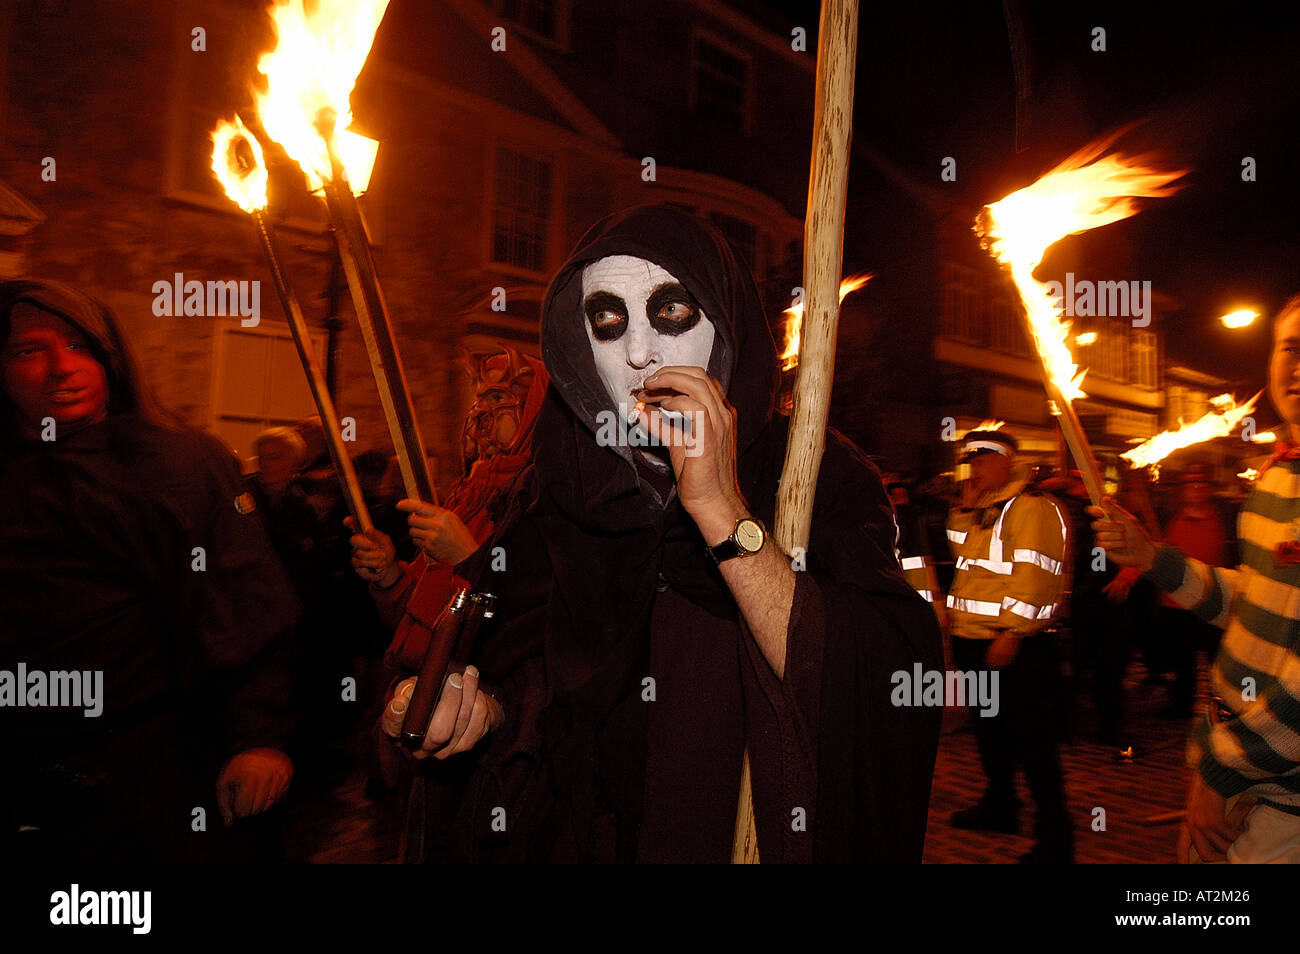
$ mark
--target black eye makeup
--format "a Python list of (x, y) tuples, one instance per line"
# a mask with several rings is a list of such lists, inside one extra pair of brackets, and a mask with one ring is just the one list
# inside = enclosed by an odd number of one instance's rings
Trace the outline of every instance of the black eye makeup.
[(597, 341), (605, 342), (615, 340), (622, 336), (628, 324), (627, 307), (622, 298), (609, 292), (599, 291), (588, 295), (584, 302), (584, 311), (591, 326), (593, 335)]
[(700, 309), (697, 302), (680, 283), (669, 283), (657, 287), (647, 300), (646, 307), (648, 318), (653, 329), (660, 334), (675, 335), (684, 334), (696, 326), (700, 318)]

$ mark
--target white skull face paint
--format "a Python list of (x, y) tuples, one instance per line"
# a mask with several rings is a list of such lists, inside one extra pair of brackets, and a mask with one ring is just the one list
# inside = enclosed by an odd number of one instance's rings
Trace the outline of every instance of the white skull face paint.
[(707, 369), (715, 335), (714, 326), (688, 291), (671, 273), (653, 262), (630, 256), (609, 256), (587, 266), (583, 271), (582, 311), (597, 371), (614, 405), (634, 405), (638, 399), (632, 392), (642, 387), (644, 380), (664, 366), (693, 366)]

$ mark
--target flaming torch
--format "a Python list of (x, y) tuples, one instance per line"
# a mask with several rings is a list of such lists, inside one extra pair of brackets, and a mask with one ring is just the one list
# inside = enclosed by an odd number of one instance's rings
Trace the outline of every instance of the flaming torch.
[(417, 424), (410, 392), (393, 336), (391, 317), (381, 289), (356, 193), (363, 191), (374, 156), (361, 137), (349, 132), (351, 93), (388, 5), (388, 0), (317, 0), (309, 14), (302, 0), (280, 0), (269, 10), (277, 35), (277, 47), (259, 60), (258, 70), (266, 76), (267, 91), (257, 95), (260, 117), (267, 132), (303, 170), (311, 190), (323, 189), (340, 255), (408, 497), (436, 503), (437, 499)]
[[(785, 344), (780, 357), (783, 371), (791, 370), (797, 366), (799, 359), (800, 335), (804, 307), (802, 301), (783, 312), (787, 317), (785, 329)], [(848, 295), (866, 285), (874, 275), (870, 272), (842, 280), (839, 290), (839, 302), (842, 303)]]
[(1047, 396), (1094, 504), (1099, 503), (1103, 492), (1102, 477), (1071, 401), (1085, 395), (1081, 388), (1084, 373), (1078, 371), (1068, 344), (1070, 323), (1062, 319), (1061, 306), (1032, 275), (1049, 248), (1060, 239), (1129, 217), (1138, 211), (1132, 199), (1171, 195), (1170, 183), (1186, 171), (1162, 171), (1148, 166), (1140, 159), (1127, 160), (1115, 154), (1098, 158), (1106, 143), (1085, 148), (1027, 187), (983, 208), (975, 226), (985, 248), (1009, 271), (1023, 301), (1025, 326), (1038, 354)]
[(1257, 402), (1263, 392), (1259, 391), (1245, 405), (1237, 406), (1234, 398), (1227, 394), (1218, 396), (1211, 402), (1216, 407), (1191, 424), (1182, 424), (1178, 430), (1163, 432), (1121, 455), (1136, 467), (1151, 467), (1176, 450), (1229, 434), (1243, 418), (1253, 412)]
[(346, 503), (361, 532), (368, 532), (373, 526), (352, 461), (344, 447), (337, 414), (314, 350), (304, 316), (283, 270), (276, 250), (271, 226), (265, 215), (268, 177), (260, 145), (237, 117), (233, 124), (222, 119), (212, 133), (213, 147), (212, 168), (229, 198), (254, 219), (270, 266), (271, 273), (319, 414), (330, 454), (343, 488)]

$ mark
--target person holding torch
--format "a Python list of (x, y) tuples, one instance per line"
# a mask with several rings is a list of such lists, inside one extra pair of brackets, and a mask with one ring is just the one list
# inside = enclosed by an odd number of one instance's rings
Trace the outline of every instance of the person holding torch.
[[(1135, 518), (1108, 497), (1091, 510), (1097, 543), (1115, 563), (1136, 568), (1182, 606), (1225, 632), (1210, 678), (1211, 705), (1190, 739), (1187, 758), (1194, 769), (1179, 846), (1181, 860), (1226, 861), (1233, 863), (1300, 863), (1300, 442), (1300, 297), (1288, 300), (1275, 320), (1269, 372), (1269, 396), (1291, 432), (1263, 468), (1241, 510), (1238, 529), (1243, 562), (1235, 569), (1210, 566), (1152, 539)], [(1255, 803), (1239, 824), (1242, 811), (1228, 808), (1240, 796), (1254, 797)]]

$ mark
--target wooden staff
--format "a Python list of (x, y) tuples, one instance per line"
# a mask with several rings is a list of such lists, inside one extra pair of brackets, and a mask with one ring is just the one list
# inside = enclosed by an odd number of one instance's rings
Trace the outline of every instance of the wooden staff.
[(328, 449), (343, 490), (348, 510), (355, 519), (359, 533), (369, 533), (373, 525), (352, 460), (344, 447), (338, 417), (310, 338), (310, 333), (298, 302), (280, 265), (270, 224), (261, 210), (253, 214), (269, 262), (274, 283), (304, 370), (314, 402), (319, 413)]
[[(1038, 362), (1051, 408), (1056, 415), (1063, 437), (1078, 468), (1093, 505), (1099, 506), (1105, 491), (1103, 478), (1085, 431), (1072, 404), (1051, 377), (1045, 360), (1040, 353)], [(1022, 309), (1026, 330), (1030, 340), (1034, 340), (1026, 309)]]
[[(312, 344), (308, 327), (277, 252), (272, 226), (266, 214), (266, 172), (258, 143), (237, 118), (235, 124), (220, 123), (214, 133), (213, 169), (228, 197), (252, 216), (257, 226), (278, 296), (289, 326), (315, 404), (319, 413), (327, 446), (343, 491), (346, 504), (360, 531), (368, 532), (373, 526), (353, 463), (344, 446), (336, 410)], [(232, 133), (230, 139), (217, 139), (224, 128)], [(223, 154), (217, 141), (225, 143)]]
[[(823, 0), (820, 13), (812, 157), (804, 240), (804, 308), (789, 437), (776, 508), (775, 543), (788, 553), (808, 548), (814, 495), (824, 445), (832, 383), (838, 321), (845, 209), (849, 167), (858, 20), (858, 0)], [(758, 863), (759, 857), (753, 810), (748, 750), (744, 757), (732, 863)]]
[(324, 181), (324, 192), (337, 244), (379, 395), (408, 498), (438, 503), (407, 382), (393, 336), (391, 320), (378, 278), (358, 204), (349, 184), (334, 140), (332, 116), (322, 115), (319, 127), (328, 151), (332, 175)]

